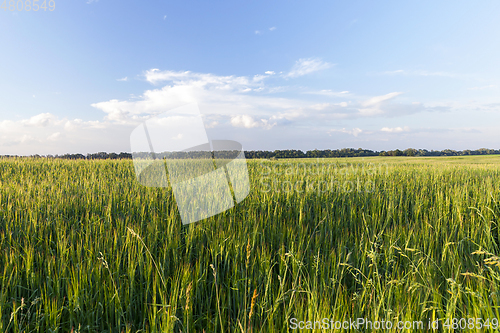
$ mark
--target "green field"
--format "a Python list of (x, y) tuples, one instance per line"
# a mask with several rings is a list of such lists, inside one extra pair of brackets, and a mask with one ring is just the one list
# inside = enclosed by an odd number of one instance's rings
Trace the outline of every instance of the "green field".
[[(498, 156), (483, 156), (419, 158), (402, 157), (302, 160), (248, 161), (252, 189), (250, 195), (237, 207), (204, 221), (183, 226), (171, 190), (167, 188), (146, 188), (136, 183), (132, 160), (68, 160), (16, 158), (0, 159), (0, 332), (292, 332), (291, 321), (340, 320), (363, 318), (373, 321), (423, 321), (426, 331), (428, 322), (439, 319), (439, 331), (453, 331), (452, 319), (466, 318), (467, 325), (487, 324), (481, 331), (494, 331), (500, 317), (500, 261), (499, 254), (500, 180), (500, 160)], [(386, 332), (403, 331), (394, 327)]]

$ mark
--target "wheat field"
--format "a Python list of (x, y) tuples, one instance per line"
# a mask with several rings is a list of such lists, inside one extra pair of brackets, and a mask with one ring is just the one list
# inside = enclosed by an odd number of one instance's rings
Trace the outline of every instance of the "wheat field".
[[(386, 157), (335, 159), (247, 160), (252, 190), (245, 200), (230, 210), (200, 222), (183, 226), (170, 188), (147, 188), (136, 182), (132, 160), (66, 160), (42, 158), (0, 158), (0, 332), (294, 332), (293, 322), (320, 321), (325, 318), (338, 321), (366, 318), (373, 321), (422, 321), (427, 332), (429, 322), (439, 320), (439, 332), (458, 331), (458, 326), (444, 326), (447, 320), (479, 318), (490, 323), (480, 331), (494, 331), (498, 325), (500, 298), (499, 218), (500, 214), (500, 159), (499, 155), (456, 157)], [(392, 327), (387, 332), (416, 331)], [(325, 328), (314, 327), (307, 332), (325, 332)]]

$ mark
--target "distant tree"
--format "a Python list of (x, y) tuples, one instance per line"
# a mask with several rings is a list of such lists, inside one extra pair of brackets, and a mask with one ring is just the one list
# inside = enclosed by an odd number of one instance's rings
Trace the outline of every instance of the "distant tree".
[(416, 156), (418, 153), (417, 149), (409, 148), (405, 150), (404, 149), (403, 154), (406, 156)]

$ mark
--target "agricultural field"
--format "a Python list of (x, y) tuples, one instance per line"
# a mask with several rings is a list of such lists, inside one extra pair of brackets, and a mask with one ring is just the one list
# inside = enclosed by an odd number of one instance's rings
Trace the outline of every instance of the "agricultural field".
[[(171, 188), (147, 188), (136, 182), (132, 160), (72, 160), (16, 158), (0, 158), (0, 332), (305, 332), (336, 331), (324, 327), (308, 330), (293, 329), (301, 323), (327, 320), (331, 323), (365, 318), (370, 321), (423, 322), (423, 331), (450, 332), (464, 329), (462, 318), (475, 330), (481, 322), (481, 331), (494, 331), (498, 325), (500, 298), (499, 218), (500, 214), (500, 155), (454, 157), (386, 157), (335, 159), (247, 160), (252, 190), (245, 200), (230, 210), (200, 222), (182, 225)], [(416, 327), (392, 328), (384, 332), (416, 332)], [(427, 325), (437, 320), (440, 328), (433, 330)], [(356, 331), (351, 326), (337, 331)], [(365, 327), (358, 331), (373, 331)]]

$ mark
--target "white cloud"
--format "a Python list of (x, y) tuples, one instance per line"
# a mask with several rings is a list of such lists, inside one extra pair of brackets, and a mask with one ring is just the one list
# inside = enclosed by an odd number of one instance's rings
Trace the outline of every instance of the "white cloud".
[(23, 143), (32, 142), (37, 141), (30, 135), (25, 134), (21, 136), (20, 142)]
[(256, 128), (258, 127), (269, 130), (278, 125), (279, 124), (284, 124), (288, 123), (295, 118), (302, 116), (301, 112), (289, 112), (287, 113), (281, 113), (268, 117), (268, 119), (262, 118), (256, 121), (253, 116), (247, 115), (237, 115), (231, 117), (231, 124), (233, 127), (250, 128)]
[(387, 71), (381, 73), (379, 74), (386, 75), (398, 75), (419, 76), (434, 76), (449, 77), (453, 78), (458, 76), (456, 74), (445, 72), (439, 71), (441, 72), (431, 72), (424, 70), (403, 70), (399, 69), (401, 70)]
[(269, 130), (280, 123), (285, 123), (295, 116), (291, 114), (280, 114), (271, 116), (268, 120), (263, 118), (256, 121), (251, 115), (240, 115), (232, 116), (230, 122), (233, 127), (245, 128), (249, 129), (254, 128), (263, 128)]
[(61, 138), (61, 134), (60, 132), (56, 132), (52, 134), (47, 137), (47, 140), (52, 141), (56, 141), (60, 139)]
[[(116, 99), (92, 104), (92, 106), (103, 111), (106, 115), (105, 120), (115, 123), (124, 124), (131, 124), (146, 118), (151, 115), (157, 114), (184, 104), (196, 102), (203, 105), (202, 109), (207, 114), (218, 114), (226, 117), (226, 123), (230, 123), (231, 116), (243, 114), (254, 116), (258, 119), (267, 119), (268, 123), (263, 120), (258, 123), (263, 127), (270, 128), (279, 120), (281, 123), (289, 120), (286, 115), (282, 119), (270, 119), (281, 111), (301, 107), (306, 107), (310, 103), (303, 101), (269, 96), (273, 87), (268, 88), (265, 84), (265, 80), (270, 75), (256, 75), (252, 77), (240, 76), (219, 76), (212, 74), (183, 71), (161, 71), (157, 69), (152, 69), (144, 72), (144, 76), (148, 82), (155, 84), (161, 83), (166, 84), (162, 88), (145, 91), (138, 99), (121, 101)], [(244, 119), (237, 119), (235, 124), (248, 126), (251, 122), (242, 122)], [(258, 94), (263, 92), (267, 95)]]
[(166, 20), (167, 16), (168, 15), (164, 15), (163, 18), (163, 20)]
[(347, 128), (344, 128), (340, 129), (333, 129), (327, 132), (330, 136), (332, 132), (338, 132), (348, 134), (353, 136), (356, 137), (363, 132), (363, 130), (359, 128), (354, 128), (350, 130), (346, 129)]
[(25, 120), (22, 121), (24, 125), (29, 126), (45, 127), (45, 126), (49, 125), (50, 122), (55, 120), (56, 118), (55, 116), (49, 113), (42, 113)]
[(281, 86), (275, 86), (273, 87), (269, 87), (265, 90), (269, 93), (278, 93), (285, 92), (289, 89), (287, 87)]
[(385, 101), (392, 99), (397, 96), (403, 93), (401, 92), (393, 92), (385, 95), (377, 96), (371, 98), (366, 101), (365, 101), (360, 104), (364, 107), (368, 107), (377, 105)]
[(409, 132), (410, 130), (411, 129), (407, 126), (403, 126), (405, 127), (393, 127), (395, 128), (384, 127), (380, 130), (383, 132), (394, 133)]
[(104, 151), (106, 146), (113, 151), (120, 148), (126, 150), (123, 146), (123, 142), (127, 143), (127, 137), (116, 140), (126, 127), (117, 126), (110, 122), (97, 120), (89, 121), (84, 121), (80, 119), (73, 119), (61, 118), (49, 113), (42, 113), (29, 118), (14, 121), (10, 120), (0, 121), (0, 154), (23, 155), (36, 154), (61, 154), (71, 152), (75, 152), (75, 149), (88, 149), (87, 152)]
[(276, 27), (273, 27), (269, 28), (270, 31), (272, 31), (276, 30)]
[(128, 81), (128, 77), (124, 77), (124, 78), (117, 79), (117, 81), (121, 81), (124, 82)]
[[(393, 92), (385, 95), (376, 96), (369, 99), (360, 103), (359, 111), (359, 115), (364, 116), (374, 116), (383, 115), (388, 113), (388, 108), (385, 107), (388, 101), (403, 93), (399, 92)], [(414, 106), (417, 107), (419, 106)]]
[[(347, 126), (341, 129), (329, 131), (347, 134), (351, 136), (367, 138), (372, 132), (360, 129), (358, 124), (339, 125), (339, 121), (346, 122), (369, 117), (396, 117), (426, 111), (439, 111), (448, 110), (452, 107), (427, 107), (422, 104), (399, 104), (394, 100), (402, 92), (393, 92), (378, 96), (359, 96), (346, 90), (322, 90), (311, 92), (292, 86), (272, 86), (269, 78), (276, 73), (271, 71), (251, 76), (219, 75), (204, 73), (150, 69), (143, 73), (145, 81), (157, 86), (131, 98), (124, 100), (112, 99), (91, 104), (104, 113), (100, 120), (89, 120), (60, 118), (50, 113), (42, 113), (27, 119), (16, 121), (0, 121), (0, 145), (4, 155), (7, 146), (13, 153), (22, 153), (21, 148), (29, 153), (31, 148), (38, 147), (38, 153), (61, 153), (74, 152), (84, 147), (88, 152), (103, 151), (110, 146), (109, 151), (127, 150), (130, 130), (139, 123), (154, 115), (187, 103), (197, 102), (200, 106), (208, 132), (212, 131), (222, 139), (252, 140), (262, 145), (262, 149), (268, 149), (271, 135), (277, 139), (284, 130), (297, 135), (295, 141), (290, 141), (290, 145), (302, 144), (308, 134), (311, 128), (322, 128), (313, 135), (325, 135), (327, 128)], [(330, 65), (316, 59), (306, 61), (302, 59), (296, 62), (295, 75), (304, 75)], [(386, 133), (400, 133), (398, 128), (384, 128), (374, 134), (382, 137)], [(275, 75), (272, 81), (281, 80), (283, 85), (289, 75)], [(289, 92), (288, 97), (278, 97), (272, 92)], [(254, 131), (260, 131), (253, 137), (248, 135)], [(304, 98), (303, 94), (315, 95)]]
[(298, 59), (290, 71), (285, 77), (290, 77), (294, 78), (309, 74), (314, 72), (327, 69), (333, 66), (332, 64), (325, 62), (320, 59), (316, 58), (306, 58), (302, 59)]
[[(220, 76), (212, 74), (187, 71), (162, 71), (158, 69), (144, 71), (144, 76), (148, 82), (158, 85), (162, 83), (163, 87), (146, 91), (139, 97), (128, 100), (111, 100), (92, 104), (92, 106), (103, 111), (106, 115), (104, 119), (109, 122), (124, 125), (136, 123), (149, 117), (184, 104), (196, 102), (204, 114), (210, 116), (219, 115), (210, 121), (216, 121), (217, 129), (231, 127), (272, 129), (278, 126), (288, 126), (317, 124), (324, 126), (342, 119), (352, 119), (368, 117), (395, 117), (430, 110), (421, 104), (397, 104), (392, 101), (401, 92), (394, 92), (366, 99), (355, 95), (346, 90), (337, 92), (326, 90), (309, 93), (329, 97), (329, 101), (301, 99), (296, 94), (287, 98), (272, 96), (272, 92), (285, 92), (286, 87), (272, 87), (265, 83), (270, 74), (249, 76)], [(331, 97), (341, 99), (332, 102)]]
[(212, 121), (205, 124), (206, 129), (207, 128), (215, 128), (218, 124), (219, 126), (219, 122), (215, 121)]
[(258, 35), (262, 34), (262, 31), (257, 30), (256, 29), (254, 33)]
[(251, 116), (247, 115), (239, 115), (231, 118), (231, 124), (236, 127), (252, 128), (257, 127), (259, 127), (263, 124), (259, 122), (254, 120)]
[(190, 84), (200, 87), (211, 86), (220, 89), (232, 89), (237, 87), (241, 88), (242, 87), (246, 88), (249, 86), (254, 86), (267, 77), (266, 75), (256, 75), (252, 78), (241, 76), (219, 76), (207, 73), (197, 73), (189, 71), (161, 71), (158, 69), (152, 69), (145, 72), (144, 75), (147, 81), (153, 84), (157, 84), (161, 82), (170, 81), (174, 83), (175, 85)]
[(306, 94), (320, 95), (338, 97), (346, 97), (349, 93), (349, 91), (343, 91), (337, 92), (330, 90), (322, 90), (318, 91), (314, 91), (306, 92)]
[(320, 103), (311, 105), (310, 108), (316, 110), (325, 110), (335, 108), (341, 107), (344, 108), (348, 106), (350, 104), (346, 102), (341, 102), (339, 103)]

